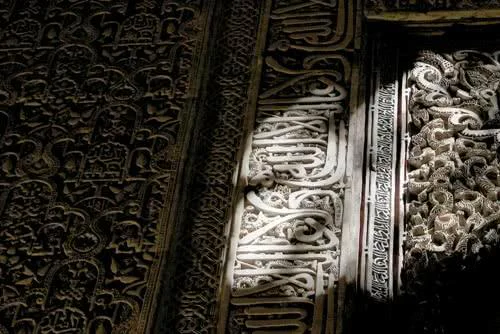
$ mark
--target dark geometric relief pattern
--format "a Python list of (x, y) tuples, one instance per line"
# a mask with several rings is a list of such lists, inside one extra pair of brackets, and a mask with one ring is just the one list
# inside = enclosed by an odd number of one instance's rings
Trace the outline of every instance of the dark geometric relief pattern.
[(1, 0), (0, 8), (0, 333), (142, 333), (147, 329), (162, 257), (165, 252), (167, 222), (190, 116), (184, 112), (190, 102), (187, 97), (192, 85), (191, 71), (204, 32), (208, 7), (201, 0), (171, 1), (35, 1)]
[(220, 291), (224, 286), (221, 281), (225, 254), (228, 243), (228, 226), (230, 218), (230, 207), (233, 190), (232, 179), (237, 167), (239, 146), (242, 140), (247, 104), (252, 61), (254, 57), (259, 15), (260, 0), (235, 0), (228, 3), (224, 1), (224, 8), (216, 16), (220, 21), (214, 20), (214, 25), (218, 27), (214, 43), (211, 47), (214, 52), (207, 91), (207, 98), (195, 132), (198, 137), (193, 146), (196, 152), (192, 167), (194, 179), (191, 185), (187, 187), (189, 194), (185, 219), (176, 233), (175, 270), (174, 297), (163, 293), (160, 306), (167, 308), (158, 310), (157, 333), (212, 333), (217, 329), (218, 306)]

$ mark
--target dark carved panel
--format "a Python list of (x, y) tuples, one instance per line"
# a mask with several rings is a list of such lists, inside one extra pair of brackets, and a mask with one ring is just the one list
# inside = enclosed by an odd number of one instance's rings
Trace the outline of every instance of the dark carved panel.
[(178, 174), (182, 167), (181, 153), (188, 137), (189, 121), (189, 93), (196, 84), (192, 72), (204, 33), (209, 6), (200, 0), (190, 1), (22, 1), (0, 1), (0, 288), (0, 333), (106, 333), (117, 332), (140, 333), (147, 329), (156, 290), (159, 270), (165, 250), (167, 224)]
[(248, 110), (249, 87), (252, 74), (252, 62), (255, 56), (256, 39), (260, 16), (260, 0), (234, 0), (226, 3), (216, 16), (221, 19), (214, 21), (213, 42), (211, 46), (211, 58), (210, 73), (205, 102), (201, 110), (195, 133), (197, 137), (193, 150), (192, 169), (193, 181), (185, 187), (187, 194), (187, 209), (177, 232), (176, 244), (170, 272), (165, 276), (176, 277), (172, 283), (173, 294), (163, 293), (158, 310), (157, 333), (213, 333), (217, 328), (217, 319), (221, 311), (220, 295), (226, 287), (222, 281), (222, 273), (224, 266), (224, 257), (228, 244), (228, 237), (231, 211), (230, 206), (234, 188), (232, 179), (238, 165), (238, 153), (243, 136)]

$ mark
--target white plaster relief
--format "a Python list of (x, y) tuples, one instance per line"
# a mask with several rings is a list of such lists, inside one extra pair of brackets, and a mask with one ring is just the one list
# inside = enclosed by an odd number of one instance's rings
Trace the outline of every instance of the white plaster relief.
[(498, 228), (500, 221), (500, 174), (498, 158), (500, 133), (500, 116), (498, 106), (498, 96), (500, 80), (500, 65), (497, 52), (489, 53), (472, 50), (463, 50), (448, 54), (437, 54), (431, 51), (422, 51), (409, 78), (411, 89), (409, 108), (411, 116), (411, 149), (408, 161), (410, 166), (406, 226), (407, 233), (403, 274), (407, 281), (418, 280), (418, 268), (422, 266), (428, 252), (443, 258), (458, 252), (465, 257), (479, 252), (481, 248), (498, 242)]
[[(273, 2), (270, 26), (269, 55), (265, 57), (261, 90), (257, 103), (257, 115), (252, 140), (251, 150), (248, 154), (248, 190), (245, 195), (239, 230), (232, 284), (231, 303), (233, 307), (229, 327), (232, 332), (247, 331), (259, 333), (334, 333), (335, 288), (339, 277), (340, 242), (343, 213), (344, 177), (346, 169), (347, 145), (346, 107), (348, 96), (347, 83), (351, 69), (345, 55), (331, 54), (336, 42), (348, 43), (351, 37), (343, 35), (344, 30), (334, 31), (335, 25), (345, 27), (346, 2), (336, 3), (311, 1), (300, 5), (294, 1)], [(287, 56), (286, 50), (302, 50), (292, 56)], [(301, 20), (311, 16), (314, 20)]]
[[(295, 298), (303, 298), (314, 303), (314, 307), (306, 312), (305, 323), (311, 323), (311, 317), (317, 318), (312, 323), (321, 324), (326, 313), (333, 313), (333, 291), (335, 282), (338, 278), (338, 263), (340, 252), (340, 237), (343, 208), (343, 184), (339, 181), (345, 168), (346, 130), (342, 120), (336, 120), (335, 115), (341, 110), (339, 105), (332, 104), (330, 109), (316, 110), (312, 108), (290, 112), (275, 112), (273, 116), (258, 119), (251, 156), (249, 182), (255, 189), (246, 193), (246, 206), (242, 218), (234, 272), (233, 303), (237, 303), (243, 298), (255, 297), (254, 304), (266, 303), (266, 299), (275, 298), (274, 303), (295, 303)], [(281, 327), (292, 325), (282, 319)], [(267, 317), (278, 309), (269, 308)], [(270, 325), (267, 320), (260, 324), (264, 327)], [(289, 316), (290, 312), (282, 312), (281, 316)], [(325, 309), (325, 303), (329, 303), (329, 308)], [(270, 140), (267, 144), (261, 140)], [(301, 326), (297, 332), (303, 332)], [(320, 326), (314, 332), (320, 332)], [(308, 103), (315, 102), (313, 98)]]
[(384, 302), (392, 298), (393, 235), (395, 210), (394, 205), (396, 158), (397, 148), (395, 144), (397, 128), (397, 98), (398, 84), (394, 80), (396, 73), (396, 65), (384, 64), (380, 71), (375, 73), (372, 90), (374, 94), (370, 107), (370, 120), (369, 125), (373, 129), (371, 135), (368, 139), (369, 155), (369, 169), (366, 174), (367, 181), (366, 234), (365, 240), (366, 266), (364, 278), (366, 281), (362, 283), (373, 300)]

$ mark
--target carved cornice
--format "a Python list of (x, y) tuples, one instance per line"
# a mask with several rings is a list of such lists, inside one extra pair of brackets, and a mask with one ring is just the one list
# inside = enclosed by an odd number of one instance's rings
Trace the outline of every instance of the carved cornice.
[(500, 8), (500, 1), (494, 0), (437, 0), (439, 1), (431, 0), (367, 0), (365, 3), (366, 9), (377, 12), (392, 11), (402, 11), (423, 12), (427, 12), (441, 10), (480, 10)]
[(446, 24), (450, 25), (455, 24), (476, 26), (497, 23), (500, 21), (500, 1), (441, 1), (437, 2), (433, 1), (418, 1), (414, 2), (386, 1), (378, 0), (380, 1), (367, 1), (365, 4), (364, 13), (369, 22), (390, 22), (400, 25), (411, 25), (435, 27), (441, 28)]

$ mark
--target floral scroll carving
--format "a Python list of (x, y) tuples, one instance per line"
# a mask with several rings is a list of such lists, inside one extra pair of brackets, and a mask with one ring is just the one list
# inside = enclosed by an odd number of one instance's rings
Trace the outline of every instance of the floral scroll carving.
[(421, 51), (408, 80), (411, 87), (409, 106), (411, 121), (411, 141), (407, 190), (409, 194), (407, 206), (405, 253), (403, 275), (407, 288), (410, 293), (419, 281), (423, 270), (428, 267), (431, 256), (442, 260), (458, 254), (464, 259), (476, 256), (481, 250), (499, 244), (498, 225), (500, 221), (500, 172), (499, 168), (500, 146), (500, 116), (498, 106), (498, 97), (500, 78), (499, 52), (486, 53), (474, 50), (464, 50), (446, 54), (440, 54), (429, 51)]

